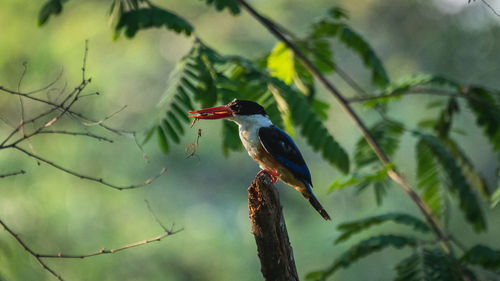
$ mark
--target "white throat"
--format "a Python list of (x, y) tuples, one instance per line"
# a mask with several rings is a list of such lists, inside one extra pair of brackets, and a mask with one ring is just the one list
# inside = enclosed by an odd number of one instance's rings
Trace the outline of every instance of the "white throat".
[(251, 128), (255, 128), (257, 129), (261, 127), (267, 127), (273, 125), (271, 121), (270, 121), (268, 117), (260, 114), (257, 114), (253, 115), (233, 115), (230, 119), (238, 124), (240, 128), (240, 132), (242, 130), (251, 130)]
[(258, 151), (261, 146), (258, 132), (261, 127), (268, 127), (273, 125), (267, 116), (258, 114), (256, 115), (234, 115), (229, 119), (235, 122), (239, 125), (239, 135), (243, 145), (253, 159), (257, 160)]

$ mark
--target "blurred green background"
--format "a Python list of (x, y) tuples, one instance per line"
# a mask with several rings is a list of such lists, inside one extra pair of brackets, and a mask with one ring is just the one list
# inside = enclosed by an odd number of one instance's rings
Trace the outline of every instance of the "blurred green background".
[[(0, 150), (0, 174), (23, 168), (28, 174), (0, 179), (0, 217), (35, 250), (46, 253), (86, 253), (153, 237), (162, 232), (143, 202), (146, 198), (163, 222), (185, 230), (162, 241), (110, 255), (104, 255), (81, 260), (46, 260), (65, 280), (261, 280), (260, 267), (248, 217), (247, 188), (259, 169), (245, 152), (233, 153), (227, 158), (223, 157), (219, 136), (220, 122), (199, 122), (167, 156), (160, 152), (154, 140), (144, 147), (148, 158), (146, 162), (131, 137), (119, 137), (94, 129), (114, 139), (114, 144), (70, 136), (41, 135), (30, 140), (36, 153), (66, 167), (122, 185), (142, 182), (165, 167), (169, 169), (162, 177), (147, 187), (121, 192), (92, 182), (81, 180), (13, 151)], [(105, 123), (113, 127), (141, 131), (156, 120), (159, 110), (156, 106), (166, 87), (166, 81), (177, 60), (188, 51), (193, 40), (162, 29), (142, 31), (131, 40), (123, 38), (113, 42), (107, 10), (110, 4), (106, 1), (68, 1), (61, 15), (53, 18), (42, 28), (37, 28), (36, 19), (43, 1), (3, 0), (0, 5), (0, 85), (15, 90), (26, 60), (28, 69), (20, 89), (26, 91), (36, 89), (53, 80), (63, 68), (63, 75), (57, 87), (76, 87), (81, 79), (81, 66), (85, 39), (90, 40), (86, 72), (93, 80), (85, 92), (100, 91), (101, 95), (84, 98), (75, 108), (99, 120), (127, 104), (127, 109)], [(251, 1), (256, 8), (301, 35), (333, 5), (338, 5), (350, 11), (350, 23), (368, 39), (384, 62), (392, 79), (419, 72), (442, 74), (466, 84), (475, 83), (498, 89), (500, 85), (500, 19), (479, 1), (469, 4), (466, 0), (402, 1), (322, 1), (276, 0), (272, 1)], [(372, 191), (357, 194), (353, 187), (329, 194), (326, 189), (339, 173), (313, 152), (301, 138), (297, 136), (296, 141), (310, 167), (317, 196), (333, 218), (333, 222), (325, 222), (297, 192), (282, 183), (278, 185), (299, 274), (303, 278), (306, 273), (328, 266), (351, 242), (332, 247), (339, 223), (390, 210), (417, 213), (415, 206), (398, 186), (392, 187), (382, 206), (376, 206)], [(269, 51), (277, 41), (245, 12), (236, 17), (226, 12), (218, 13), (200, 1), (171, 0), (154, 2), (182, 15), (194, 25), (197, 35), (209, 45), (222, 53), (256, 57)], [(0, 280), (54, 280), (6, 231), (0, 231)], [(463, 109), (455, 125), (469, 133), (460, 140), (476, 166), (489, 181), (493, 182), (498, 164), (489, 144), (476, 127), (467, 107)], [(361, 261), (334, 276), (332, 280), (387, 280), (394, 277), (394, 261), (408, 254), (405, 250), (386, 250)], [(453, 201), (450, 228), (468, 245), (480, 242), (499, 249), (500, 208), (490, 209), (485, 205), (489, 228), (488, 233), (476, 234), (464, 222)], [(361, 134), (328, 94), (320, 91), (319, 96), (332, 104), (327, 125), (339, 142), (350, 152)], [(417, 95), (405, 98), (390, 105), (389, 115), (413, 127), (424, 116), (436, 116), (436, 111), (425, 109), (427, 102), (440, 98)], [(18, 98), (0, 93), (0, 133), (3, 138), (20, 120)], [(337, 62), (368, 90), (370, 75), (357, 58), (339, 46), (334, 51)], [(413, 155), (414, 140), (406, 135), (394, 161), (413, 184), (416, 164)], [(204, 129), (196, 157), (185, 159), (184, 148), (196, 138), (197, 128)], [(369, 125), (378, 120), (376, 115), (360, 106), (356, 108)], [(349, 96), (353, 92), (333, 74), (331, 80)], [(407, 231), (389, 223), (374, 230)], [(27, 116), (37, 113), (37, 104), (26, 102)], [(72, 119), (62, 121), (65, 126), (78, 126)], [(491, 0), (493, 7), (500, 9), (499, 3)], [(352, 240), (365, 238), (368, 232)]]

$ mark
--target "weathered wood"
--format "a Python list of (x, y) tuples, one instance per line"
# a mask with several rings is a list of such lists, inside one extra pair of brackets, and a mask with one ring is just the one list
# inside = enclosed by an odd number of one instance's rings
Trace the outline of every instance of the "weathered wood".
[(270, 281), (299, 281), (292, 250), (289, 240), (280, 202), (278, 193), (271, 181), (268, 175), (264, 173), (256, 177), (248, 189), (249, 199), (249, 215), (252, 226), (252, 232), (255, 238), (258, 250), (258, 254), (261, 264), (261, 270), (265, 280)]

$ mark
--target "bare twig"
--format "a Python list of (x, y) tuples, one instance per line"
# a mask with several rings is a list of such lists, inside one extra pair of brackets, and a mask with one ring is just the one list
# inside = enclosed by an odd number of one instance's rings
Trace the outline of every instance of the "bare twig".
[(19, 235), (14, 232), (0, 219), (0, 223), (9, 234), (16, 239), (19, 244), (30, 254), (37, 260), (44, 269), (50, 272), (53, 276), (62, 281), (65, 281), (62, 277), (46, 264), (44, 262), (38, 254), (36, 253), (29, 247), (27, 245), (19, 236)]
[(18, 146), (12, 146), (12, 148), (16, 149), (31, 157), (36, 159), (67, 173), (79, 178), (100, 183), (104, 185), (118, 190), (131, 189), (139, 188), (150, 184), (160, 176), (166, 172), (166, 168), (162, 168), (160, 173), (140, 184), (124, 186), (115, 185), (106, 181), (101, 178), (93, 177), (79, 173), (75, 171), (70, 170), (55, 163), (39, 156), (28, 151)]
[[(63, 68), (61, 68), (61, 70), (56, 78), (48, 84), (47, 85), (29, 92), (25, 93), (25, 94), (29, 96), (30, 95), (40, 92), (44, 91), (50, 88), (58, 82), (62, 76), (63, 72)], [(19, 90), (18, 92), (20, 92)]]
[(362, 96), (349, 98), (347, 99), (348, 103), (354, 103), (387, 98), (410, 95), (426, 95), (443, 96), (455, 98), (469, 99), (479, 103), (494, 110), (498, 111), (499, 109), (493, 104), (488, 103), (481, 99), (473, 95), (465, 93), (461, 93), (454, 91), (439, 89), (430, 88), (424, 87), (416, 87), (408, 90), (404, 92), (398, 92), (385, 95), (380, 95), (372, 96), (364, 95)]
[(123, 107), (107, 116), (104, 119), (90, 123), (83, 122), (85, 123), (82, 123), (86, 126), (94, 126), (102, 124), (104, 122), (109, 119), (113, 117), (117, 114), (123, 111), (127, 106), (128, 105), (124, 105)]
[(44, 130), (42, 131), (41, 131), (37, 134), (61, 134), (77, 136), (85, 136), (97, 139), (97, 140), (104, 141), (111, 143), (113, 143), (113, 140), (105, 137), (101, 136), (88, 132), (73, 132), (61, 130)]
[(105, 254), (111, 254), (128, 249), (154, 242), (157, 242), (168, 236), (175, 234), (183, 230), (182, 228), (175, 231), (167, 230), (162, 234), (152, 238), (127, 244), (121, 247), (116, 248), (112, 249), (107, 249), (103, 248), (95, 252), (84, 254), (65, 254), (61, 253), (53, 254), (36, 254), (37, 257), (42, 258), (53, 258), (76, 259), (81, 259), (100, 255)]
[[(376, 141), (364, 123), (350, 105), (348, 101), (340, 91), (334, 87), (302, 52), (279, 31), (271, 21), (259, 13), (244, 0), (238, 0), (241, 6), (245, 9), (263, 25), (268, 29), (268, 31), (276, 37), (292, 50), (298, 59), (303, 62), (305, 66), (332, 95), (336, 98), (338, 102), (355, 124), (361, 131), (365, 139), (382, 163), (382, 164), (387, 165), (391, 163), (389, 158)], [(454, 256), (453, 249), (449, 243), (447, 238), (442, 229), (440, 221), (436, 218), (429, 207), (420, 197), (408, 183), (402, 175), (394, 168), (387, 172), (391, 179), (402, 186), (403, 188), (418, 207), (429, 225), (441, 243), (446, 252)]]
[(0, 174), (0, 178), (4, 178), (6, 177), (13, 176), (21, 174), (25, 174), (26, 172), (24, 170), (20, 170), (18, 171), (17, 171), (9, 173), (4, 174)]
[(487, 2), (485, 1), (487, 0), (480, 0), (497, 16), (498, 17), (500, 17), (500, 13), (499, 13)]
[[(146, 199), (144, 200), (150, 213), (151, 213), (157, 223), (163, 228), (165, 232), (169, 232), (169, 231), (163, 224), (156, 214), (152, 209), (148, 200)], [(173, 223), (171, 228), (172, 230), (174, 226)]]

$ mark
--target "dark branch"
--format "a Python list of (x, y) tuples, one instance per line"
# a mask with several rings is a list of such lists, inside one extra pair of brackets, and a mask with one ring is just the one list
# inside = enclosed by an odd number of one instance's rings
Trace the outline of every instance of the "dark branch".
[(26, 243), (19, 237), (19, 235), (14, 232), (0, 219), (0, 223), (9, 234), (16, 239), (19, 244), (40, 263), (41, 266), (48, 271), (59, 280), (64, 281), (64, 279), (57, 273), (52, 269), (45, 264), (43, 260), (39, 257), (37, 253), (36, 253), (28, 247)]
[(0, 174), (0, 178), (4, 178), (6, 177), (13, 176), (21, 174), (25, 174), (26, 172), (24, 170), (20, 170), (18, 171), (17, 171), (9, 173), (4, 174)]
[(256, 178), (248, 189), (249, 199), (249, 215), (252, 226), (252, 232), (255, 238), (258, 250), (258, 255), (260, 259), (262, 273), (265, 280), (282, 281), (299, 281), (292, 250), (289, 240), (285, 222), (283, 215), (278, 193), (275, 188), (270, 182), (269, 176), (262, 174)]

